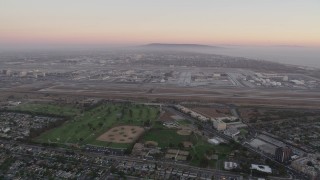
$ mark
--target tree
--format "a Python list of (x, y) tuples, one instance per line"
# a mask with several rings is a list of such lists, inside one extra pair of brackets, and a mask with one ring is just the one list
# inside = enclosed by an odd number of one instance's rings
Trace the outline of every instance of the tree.
[(148, 107), (147, 112), (147, 117), (151, 116), (150, 115), (150, 109)]
[(110, 168), (110, 172), (112, 173), (116, 173), (117, 172), (117, 168), (116, 167), (112, 165)]
[(287, 171), (285, 167), (286, 166), (280, 165), (279, 169), (278, 167), (279, 174), (283, 176), (287, 174)]
[(179, 149), (183, 149), (184, 147), (183, 143), (181, 141), (178, 145)]
[(103, 122), (99, 122), (98, 124), (101, 128), (102, 127), (104, 123)]
[(125, 173), (123, 171), (119, 171), (119, 173), (118, 173), (121, 178), (125, 178)]
[(309, 166), (313, 166), (313, 163), (310, 161), (308, 161), (307, 164)]
[(204, 156), (203, 156), (200, 161), (200, 166), (203, 167), (207, 167), (209, 164), (209, 160)]
[(149, 127), (151, 125), (150, 120), (146, 120), (144, 123), (144, 126)]
[(208, 156), (212, 156), (214, 152), (214, 150), (213, 149), (210, 149), (206, 150), (206, 155)]
[(133, 146), (132, 148), (132, 146), (127, 148), (126, 148), (124, 152), (124, 154), (129, 155), (131, 154)]
[(90, 130), (92, 128), (92, 124), (90, 123), (87, 124), (89, 128)]
[(170, 142), (168, 146), (171, 148), (174, 147), (173, 143)]
[(190, 161), (192, 158), (193, 157), (189, 154), (187, 157), (187, 161)]

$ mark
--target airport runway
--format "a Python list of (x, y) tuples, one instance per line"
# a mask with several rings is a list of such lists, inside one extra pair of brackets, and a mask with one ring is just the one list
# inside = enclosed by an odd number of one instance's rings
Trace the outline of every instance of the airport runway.
[(185, 87), (180, 87), (153, 85), (125, 84), (114, 84), (110, 83), (106, 84), (98, 84), (98, 85), (82, 83), (59, 83), (57, 84), (43, 84), (40, 86), (23, 87), (3, 89), (0, 91), (4, 92), (27, 93), (34, 93), (45, 94), (43, 93), (78, 96), (88, 96), (105, 98), (132, 99), (142, 99), (152, 101), (168, 101), (173, 100), (179, 102), (183, 101), (210, 102), (245, 105), (263, 105), (284, 106), (297, 107), (320, 108), (320, 92), (315, 91), (303, 90), (271, 89), (236, 88), (211, 88), (203, 87), (199, 88)]

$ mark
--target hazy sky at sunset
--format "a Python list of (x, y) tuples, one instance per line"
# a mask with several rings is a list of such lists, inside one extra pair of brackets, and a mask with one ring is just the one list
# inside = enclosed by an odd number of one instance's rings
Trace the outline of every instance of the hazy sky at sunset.
[(320, 0), (0, 0), (0, 44), (35, 44), (39, 43), (94, 44), (141, 44), (153, 42), (182, 43), (223, 44), (268, 45), (289, 45), (320, 46)]

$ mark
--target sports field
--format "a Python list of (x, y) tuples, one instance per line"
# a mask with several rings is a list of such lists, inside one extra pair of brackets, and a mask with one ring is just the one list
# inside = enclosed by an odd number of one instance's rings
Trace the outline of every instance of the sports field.
[(125, 125), (130, 125), (141, 126), (151, 125), (157, 117), (159, 109), (154, 107), (142, 105), (122, 104), (113, 104), (105, 104), (88, 111), (86, 111), (77, 115), (71, 120), (56, 128), (50, 130), (43, 133), (38, 137), (34, 139), (36, 142), (45, 143), (53, 143), (65, 145), (72, 144), (82, 145), (86, 144), (90, 144), (103, 146), (120, 147), (124, 148), (130, 144), (121, 143), (121, 144), (111, 142), (101, 141), (97, 140), (98, 137), (106, 132), (111, 128), (116, 126)]
[(213, 145), (208, 143), (206, 138), (196, 133), (190, 132), (192, 133), (183, 133), (180, 131), (185, 129), (176, 130), (178, 129), (170, 129), (160, 124), (156, 123), (154, 127), (143, 135), (142, 140), (144, 142), (152, 141), (157, 142), (159, 147), (163, 148), (167, 148), (169, 147), (175, 149), (180, 149), (182, 144), (187, 142), (192, 145), (191, 148), (185, 149), (190, 152), (191, 157), (190, 164), (196, 166), (201, 166), (202, 160), (207, 152), (211, 152), (214, 154), (218, 155), (218, 160), (208, 160), (208, 166), (215, 168), (222, 169), (221, 164), (230, 153), (233, 150), (231, 146), (224, 144), (217, 145)]
[(141, 139), (145, 142), (148, 141), (152, 141), (157, 142), (159, 147), (163, 148), (170, 147), (174, 147), (178, 148), (179, 144), (184, 142), (185, 141), (191, 141), (192, 143), (196, 143), (198, 137), (199, 136), (194, 133), (188, 131), (188, 133), (180, 133), (181, 129), (171, 129), (164, 126), (163, 126), (161, 122), (156, 122), (152, 129), (146, 132)]
[(110, 129), (105, 133), (101, 135), (96, 139), (100, 141), (101, 141), (117, 143), (132, 143), (140, 137), (144, 132), (144, 128), (137, 126), (118, 126)]

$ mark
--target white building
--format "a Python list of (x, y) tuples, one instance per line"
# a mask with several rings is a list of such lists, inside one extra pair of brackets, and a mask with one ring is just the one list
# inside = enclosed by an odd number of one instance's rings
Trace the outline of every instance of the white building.
[(251, 164), (251, 168), (252, 170), (256, 170), (262, 172), (270, 174), (272, 173), (272, 169), (268, 166), (267, 165), (263, 165)]
[(5, 70), (5, 74), (8, 76), (11, 76), (12, 72), (11, 70)]
[(214, 119), (219, 120), (224, 121), (222, 120), (234, 121), (238, 120), (238, 117), (232, 116), (226, 116), (222, 117), (217, 117)]
[(304, 85), (305, 83), (302, 79), (301, 81), (299, 80), (291, 80), (290, 82), (294, 83), (296, 85)]
[(219, 145), (220, 143), (221, 142), (214, 138), (210, 139), (208, 139), (208, 143), (215, 145)]
[(5, 127), (7, 128), (2, 128), (2, 132), (5, 133), (7, 133), (11, 130), (10, 127)]
[(20, 77), (25, 77), (27, 74), (27, 72), (25, 71), (21, 71), (20, 73)]
[(17, 106), (21, 104), (21, 102), (19, 101), (15, 102), (17, 101), (8, 101), (8, 104), (11, 106)]

